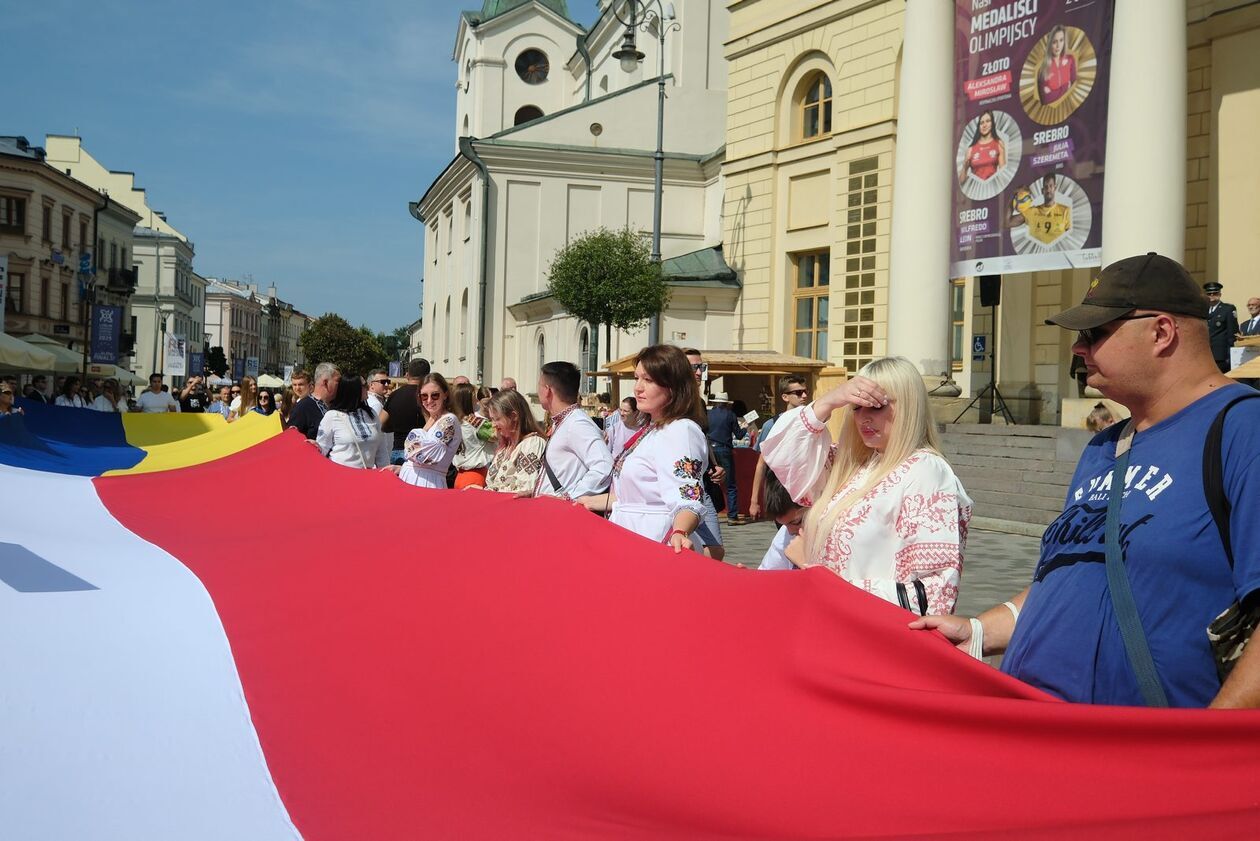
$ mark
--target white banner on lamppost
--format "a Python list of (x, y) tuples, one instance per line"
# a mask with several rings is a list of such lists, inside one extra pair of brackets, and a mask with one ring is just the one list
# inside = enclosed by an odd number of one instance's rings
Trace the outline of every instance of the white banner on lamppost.
[(291, 384), (294, 371), (294, 366), (290, 364), (283, 366), (283, 380), (286, 386)]
[(245, 366), (245, 375), (256, 379), (259, 375), (259, 358), (255, 356), (246, 357)]
[(165, 360), (165, 374), (169, 376), (186, 376), (187, 372), (186, 358), (187, 342), (185, 338), (177, 335), (168, 333), (166, 337)]

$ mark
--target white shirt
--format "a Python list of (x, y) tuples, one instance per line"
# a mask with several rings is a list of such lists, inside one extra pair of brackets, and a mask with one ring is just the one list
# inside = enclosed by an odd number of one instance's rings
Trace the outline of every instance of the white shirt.
[(430, 429), (416, 428), (409, 432), (404, 443), (404, 462), (398, 477), (408, 484), (424, 487), (445, 489), (447, 473), (462, 439), (458, 420), (454, 414), (448, 413), (440, 418)]
[(544, 461), (559, 482), (560, 488), (555, 487), (545, 469), (540, 477), (536, 492), (536, 496), (551, 496), (570, 499), (602, 493), (609, 487), (613, 464), (612, 456), (599, 429), (591, 418), (575, 405), (557, 415), (553, 422), (552, 432), (547, 442)]
[(55, 405), (60, 406), (82, 408), (87, 408), (87, 404), (84, 398), (77, 394), (72, 397), (68, 397), (65, 395), (58, 395), (55, 400)]
[(145, 389), (136, 400), (139, 411), (146, 413), (162, 413), (170, 411), (173, 406), (175, 412), (180, 410), (177, 402), (169, 392), (154, 393), (151, 389)]
[[(928, 449), (916, 450), (847, 510), (836, 518), (816, 557), (806, 558), (807, 565), (822, 565), (856, 586), (894, 604), (899, 604), (897, 584), (907, 587), (910, 605), (917, 603), (912, 583), (920, 580), (926, 591), (929, 614), (952, 614), (957, 596), (967, 529), (973, 504), (945, 459)], [(831, 435), (809, 405), (783, 413), (763, 446), (762, 455), (790, 495), (802, 505), (825, 505), (824, 513), (863, 484), (878, 465), (877, 453), (827, 500), (817, 499), (831, 475)], [(851, 428), (843, 434), (857, 434)]]
[(118, 404), (114, 403), (110, 398), (103, 394), (96, 396), (89, 408), (97, 411), (106, 412), (121, 412), (126, 410), (120, 408)]
[(794, 537), (785, 526), (781, 526), (775, 537), (764, 556), (758, 568), (760, 570), (790, 570), (795, 568), (785, 554), (788, 546)]
[(367, 403), (374, 413), (376, 417), (379, 426), (381, 413), (384, 409), (384, 401), (380, 396), (373, 392), (369, 392), (367, 399)]
[(329, 409), (321, 420), (315, 440), (322, 452), (334, 462), (345, 466), (359, 468), (385, 467), (389, 465), (392, 449), (392, 434), (381, 433), (378, 423), (358, 411), (352, 415), (338, 410)]

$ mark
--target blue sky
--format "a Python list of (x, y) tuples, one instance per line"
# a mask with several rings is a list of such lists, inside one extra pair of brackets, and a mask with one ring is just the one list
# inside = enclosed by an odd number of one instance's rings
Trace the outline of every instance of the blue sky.
[[(0, 41), (5, 44), (6, 79), (0, 134), (23, 135), (39, 146), (46, 134), (79, 134), (87, 151), (111, 169), (135, 172), (152, 205), (196, 244), (195, 270), (204, 275), (252, 278), (263, 287), (275, 282), (281, 296), (313, 316), (332, 311), (381, 331), (407, 324), (417, 316), (424, 230), (407, 212), (407, 202), (418, 198), (454, 154), (454, 65), (450, 60), (460, 8), (478, 8), (480, 3), (437, 0), (255, 0), (85, 3), (81, 0), (2, 1)], [(570, 0), (571, 15), (588, 25), (596, 18), (595, 0)]]

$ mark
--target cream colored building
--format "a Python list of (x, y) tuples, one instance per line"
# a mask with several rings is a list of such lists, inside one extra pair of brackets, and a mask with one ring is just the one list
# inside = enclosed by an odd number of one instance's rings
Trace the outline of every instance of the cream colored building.
[(264, 324), (267, 318), (265, 300), (258, 296), (256, 285), (217, 278), (207, 278), (208, 284), (206, 294), (207, 340), (210, 347), (222, 347), (228, 362), (228, 376), (234, 378), (238, 370), (244, 370), (245, 360), (251, 357), (259, 358), (260, 373), (264, 368)]
[[(735, 347), (804, 353), (854, 370), (875, 357), (897, 353), (913, 360), (932, 386), (950, 371), (967, 398), (990, 381), (989, 360), (973, 361), (972, 338), (981, 334), (1001, 351), (999, 384), (1018, 421), (1058, 423), (1063, 400), (1077, 396), (1069, 374), (1071, 334), (1043, 324), (1044, 317), (1080, 301), (1093, 273), (1090, 269), (1005, 275), (996, 331), (979, 303), (975, 279), (948, 280), (951, 163), (932, 139), (952, 134), (953, 0), (736, 0), (730, 2), (729, 99), (722, 226), (727, 260), (743, 281)], [(1260, 7), (1240, 0), (1117, 0), (1110, 103), (1103, 262), (1151, 250), (1182, 259), (1198, 279), (1224, 282), (1226, 300), (1239, 304), (1260, 291), (1255, 271), (1260, 252), (1260, 172), (1253, 149), (1260, 123)]]
[[(458, 154), (411, 208), (425, 226), (424, 304), (420, 343), (435, 370), (493, 383), (512, 375), (524, 388), (536, 380), (541, 361), (561, 359), (585, 365), (585, 350), (598, 340), (600, 360), (617, 357), (646, 344), (646, 330), (598, 338), (561, 309), (547, 293), (547, 267), (558, 250), (575, 237), (599, 226), (651, 232), (657, 100), (657, 42), (654, 35), (638, 33), (644, 62), (629, 75), (611, 58), (625, 31), (607, 11), (588, 32), (568, 18), (565, 0), (487, 0), (481, 11), (461, 16), (454, 53), (459, 89), (455, 119)], [(721, 259), (721, 163), (726, 105), (726, 73), (719, 46), (726, 36), (726, 12), (719, 0), (683, 0), (675, 5), (679, 29), (667, 32), (662, 251), (673, 296), (662, 323), (663, 340), (712, 346), (729, 345), (737, 317), (738, 283)]]
[[(123, 307), (122, 349), (135, 336), (131, 323), (131, 298), (137, 284), (133, 267), (133, 228), (139, 216), (47, 161), (44, 149), (31, 146), (24, 138), (0, 137), (0, 253), (8, 256), (9, 288), (5, 301), (4, 332), (19, 336), (37, 334), (51, 338), (81, 354), (86, 334), (84, 325), (85, 309), (80, 292), (79, 268), (84, 260), (93, 270), (94, 297), (97, 304)], [(119, 363), (127, 368), (131, 356), (124, 354)]]
[[(165, 215), (151, 207), (145, 190), (135, 186), (135, 173), (109, 170), (89, 154), (77, 136), (47, 135), (48, 163), (108, 196), (140, 217), (134, 232), (133, 261), (138, 275), (136, 293), (132, 301), (136, 340), (135, 371), (143, 379), (165, 367), (161, 352), (167, 332), (186, 338), (189, 353), (204, 352), (205, 283), (193, 270), (195, 244), (166, 220)], [(167, 377), (168, 385), (181, 385), (184, 377)]]

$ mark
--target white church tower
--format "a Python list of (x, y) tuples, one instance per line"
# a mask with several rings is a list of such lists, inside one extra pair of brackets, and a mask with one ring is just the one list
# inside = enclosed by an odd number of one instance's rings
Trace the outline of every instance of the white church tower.
[(461, 16), (453, 57), (459, 69), (457, 79), (456, 136), (486, 137), (558, 111), (569, 104), (565, 64), (575, 52), (579, 37), (585, 34), (584, 28), (570, 19), (566, 0), (485, 0), (480, 11), (466, 11)]

